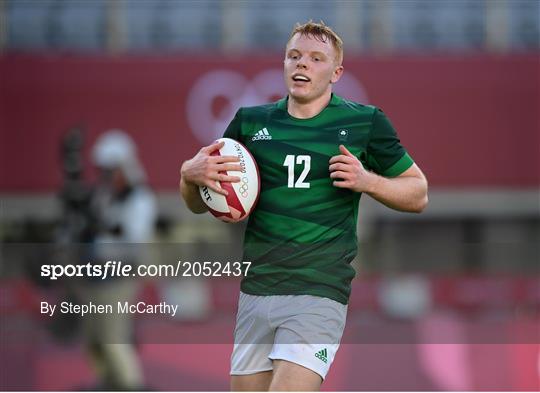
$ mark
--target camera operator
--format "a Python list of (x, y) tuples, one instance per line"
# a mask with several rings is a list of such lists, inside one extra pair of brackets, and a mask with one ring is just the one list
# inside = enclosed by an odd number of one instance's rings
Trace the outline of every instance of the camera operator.
[[(98, 224), (93, 245), (93, 256), (97, 261), (118, 260), (135, 265), (144, 261), (144, 245), (152, 240), (156, 214), (155, 196), (145, 184), (145, 173), (137, 155), (136, 145), (125, 132), (118, 130), (110, 130), (99, 137), (92, 150), (92, 159), (100, 172), (99, 183), (94, 191), (91, 206)], [(114, 313), (86, 317), (83, 322), (86, 336), (93, 362), (101, 380), (102, 388), (109, 390), (138, 390), (144, 387), (141, 367), (133, 341), (133, 323), (131, 315)], [(137, 295), (139, 285), (135, 278), (86, 281), (82, 288), (81, 295), (85, 302), (92, 302), (98, 304), (109, 304), (121, 301), (133, 301)]]

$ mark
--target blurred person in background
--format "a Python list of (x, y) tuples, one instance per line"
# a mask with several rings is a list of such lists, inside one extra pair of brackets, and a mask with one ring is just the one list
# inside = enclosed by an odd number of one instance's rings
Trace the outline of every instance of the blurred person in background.
[[(99, 183), (96, 188), (92, 202), (92, 208), (97, 218), (98, 226), (92, 253), (94, 258), (102, 263), (111, 260), (134, 265), (145, 261), (144, 243), (152, 242), (156, 217), (156, 204), (154, 195), (145, 183), (145, 172), (137, 156), (137, 148), (133, 141), (125, 132), (118, 130), (110, 130), (99, 137), (94, 145), (92, 153), (93, 162), (100, 171)], [(84, 318), (85, 333), (91, 357), (100, 381), (99, 388), (109, 390), (136, 390), (144, 387), (142, 371), (134, 343), (132, 316), (128, 313), (124, 314), (93, 314)], [(139, 286), (135, 278), (115, 278), (102, 280), (99, 278), (94, 281), (88, 281), (82, 288), (81, 298), (86, 302), (92, 302), (96, 304), (115, 304), (120, 301), (131, 301), (136, 298)]]
[[(402, 211), (421, 212), (427, 204), (427, 180), (402, 145), (392, 125), (384, 113), (378, 108), (349, 101), (332, 93), (332, 85), (339, 80), (343, 72), (342, 39), (324, 23), (309, 22), (295, 27), (286, 46), (283, 72), (289, 96), (268, 105), (239, 109), (223, 136), (245, 143), (259, 165), (262, 189), (258, 205), (249, 217), (244, 244), (244, 260), (253, 262), (242, 282), (231, 365), (231, 389), (239, 390), (319, 390), (338, 349), (345, 323), (351, 281), (355, 273), (350, 264), (357, 252), (356, 220), (360, 195), (363, 191), (390, 208)], [(202, 214), (207, 210), (197, 187), (205, 185), (221, 194), (227, 195), (216, 181), (237, 182), (241, 179), (224, 174), (229, 170), (241, 170), (234, 157), (212, 155), (223, 143), (215, 143), (201, 149), (198, 154), (182, 164), (180, 190), (189, 210)]]

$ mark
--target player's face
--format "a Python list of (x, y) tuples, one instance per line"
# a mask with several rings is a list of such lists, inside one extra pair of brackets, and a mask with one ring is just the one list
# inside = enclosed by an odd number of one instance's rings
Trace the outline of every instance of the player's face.
[(323, 41), (314, 37), (303, 35), (297, 33), (291, 39), (287, 45), (284, 63), (284, 76), (289, 95), (298, 102), (303, 103), (308, 103), (313, 101), (322, 96), (331, 92), (331, 84), (337, 82), (343, 71), (343, 67), (337, 63), (337, 54), (335, 49), (329, 40)]

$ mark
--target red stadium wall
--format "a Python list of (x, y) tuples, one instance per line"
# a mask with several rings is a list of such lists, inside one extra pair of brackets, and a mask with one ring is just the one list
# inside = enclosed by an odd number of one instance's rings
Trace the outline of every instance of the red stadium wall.
[[(0, 192), (53, 191), (62, 183), (59, 165), (59, 139), (70, 126), (83, 125), (86, 131), (86, 153), (98, 134), (109, 128), (120, 128), (129, 132), (139, 145), (142, 158), (148, 172), (151, 185), (161, 190), (176, 189), (180, 163), (195, 153), (197, 149), (224, 129), (238, 105), (253, 104), (283, 95), (283, 84), (280, 80), (280, 55), (264, 57), (107, 57), (29, 56), (7, 55), (0, 58)], [(391, 118), (407, 148), (427, 174), (433, 186), (522, 188), (539, 186), (540, 150), (539, 101), (540, 79), (539, 57), (534, 55), (519, 56), (429, 57), (387, 57), (349, 58), (344, 62), (349, 79), (336, 86), (345, 95), (380, 106)]]

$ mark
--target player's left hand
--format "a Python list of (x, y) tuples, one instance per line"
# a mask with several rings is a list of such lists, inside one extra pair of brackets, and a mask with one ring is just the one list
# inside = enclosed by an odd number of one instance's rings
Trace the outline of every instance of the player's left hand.
[(334, 156), (330, 159), (329, 164), (330, 178), (334, 179), (333, 186), (341, 188), (346, 188), (356, 192), (371, 192), (377, 181), (377, 176), (374, 174), (366, 170), (356, 156), (353, 155), (344, 145), (340, 145), (339, 148), (342, 154)]

